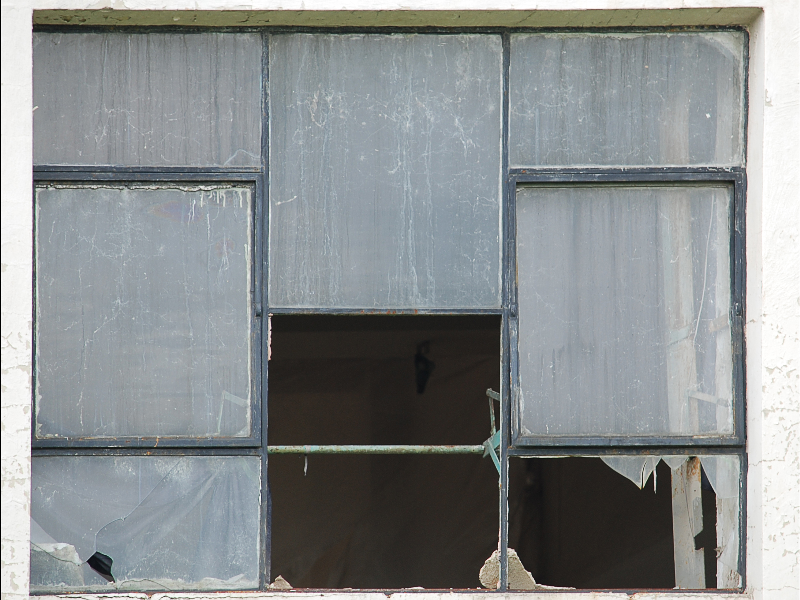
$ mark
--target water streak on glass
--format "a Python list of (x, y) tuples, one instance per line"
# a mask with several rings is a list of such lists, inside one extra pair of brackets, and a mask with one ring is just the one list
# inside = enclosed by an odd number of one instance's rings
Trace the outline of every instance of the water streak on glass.
[[(150, 457), (118, 456), (66, 456), (62, 457), (34, 457), (32, 465), (31, 516), (31, 590), (55, 593), (71, 591), (113, 592), (119, 590), (252, 589), (258, 586), (259, 559), (260, 461), (259, 457), (212, 457), (190, 456)], [(111, 571), (116, 583), (109, 583), (85, 563), (96, 551), (112, 558)]]
[(733, 430), (730, 301), (729, 220), (730, 188), (719, 186), (649, 187), (604, 186), (600, 187), (525, 187), (517, 191), (517, 261), (519, 277), (519, 363), (521, 415), (520, 432), (524, 435), (655, 435), (730, 434)]
[(252, 257), (251, 192), (247, 188), (51, 187), (36, 190), (36, 433), (37, 437), (70, 436), (248, 436), (251, 431), (251, 307), (250, 290)]
[(34, 163), (43, 164), (162, 166), (260, 166), (261, 126), (261, 38), (259, 34), (189, 33), (39, 33), (33, 36), (34, 140)]
[(736, 165), (743, 164), (744, 82), (744, 34), (740, 32), (707, 32), (699, 33), (573, 34), (514, 34), (511, 39), (510, 86), (510, 159), (512, 166), (569, 166), (592, 165), (622, 166), (679, 165)]
[(500, 297), (501, 42), (499, 36), (458, 35), (295, 35), (272, 35), (270, 46), (270, 306), (283, 307), (427, 308), (499, 307)]

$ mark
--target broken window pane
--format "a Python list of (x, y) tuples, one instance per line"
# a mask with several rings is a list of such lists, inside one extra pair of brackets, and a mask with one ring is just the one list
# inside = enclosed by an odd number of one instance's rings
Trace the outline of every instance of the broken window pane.
[[(260, 533), (260, 461), (259, 457), (146, 456), (66, 456), (62, 457), (34, 457), (32, 464), (31, 531), (31, 586), (33, 591), (58, 592), (84, 590), (90, 591), (204, 589), (252, 589), (258, 586)], [(96, 552), (110, 559), (113, 584), (86, 563)]]
[(182, 436), (249, 436), (251, 421), (251, 193), (248, 188), (176, 187), (49, 187), (36, 190), (36, 433), (37, 437)]
[(295, 35), (272, 35), (270, 45), (271, 150), (270, 155), (270, 306), (286, 307), (427, 308), (500, 306), (501, 78), (501, 42), (499, 36), (461, 35)]
[(730, 306), (729, 218), (730, 188), (718, 186), (644, 187), (610, 185), (589, 187), (525, 187), (517, 191), (517, 261), (519, 277), (519, 362), (521, 435), (651, 435), (730, 434), (733, 430)]
[(739, 457), (735, 455), (705, 455), (696, 457), (678, 456), (626, 456), (604, 457), (603, 461), (614, 470), (628, 478), (642, 489), (652, 475), (656, 477), (657, 466), (662, 459), (670, 467), (671, 475), (675, 586), (682, 589), (713, 587), (721, 589), (735, 589), (741, 586), (739, 559), (739, 520), (740, 468)]
[[(498, 544), (497, 472), (490, 458), (477, 455), (365, 455), (315, 455), (270, 455), (272, 578), (281, 575), (295, 587), (326, 588), (477, 587), (480, 565)], [(270, 444), (479, 444), (491, 434), (486, 388), (500, 389), (501, 324), (499, 315), (442, 316), (385, 316), (275, 315), (272, 319), (272, 358), (269, 364)], [(434, 365), (422, 394), (417, 385), (414, 366), (416, 349), (427, 342), (427, 356)]]
[(738, 456), (603, 456), (604, 462), (622, 476), (615, 474), (596, 458), (535, 458), (510, 461), (510, 544), (516, 550), (525, 568), (530, 570), (537, 583), (580, 588), (621, 588), (738, 589), (741, 585), (739, 558), (739, 517), (740, 469)]
[(510, 71), (510, 159), (513, 166), (644, 165), (739, 165), (743, 160), (744, 33), (738, 32), (580, 34), (576, 33), (520, 34), (512, 35)]
[(38, 164), (189, 166), (261, 166), (261, 36), (257, 34), (193, 33), (40, 33), (33, 35), (34, 84), (34, 162)]

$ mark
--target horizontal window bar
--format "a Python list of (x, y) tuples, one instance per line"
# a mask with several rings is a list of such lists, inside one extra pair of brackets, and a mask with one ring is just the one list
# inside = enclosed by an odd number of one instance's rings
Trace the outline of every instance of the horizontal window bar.
[(271, 307), (266, 311), (273, 315), (485, 315), (499, 315), (503, 313), (503, 308), (374, 308), (289, 308)]
[(278, 446), (268, 446), (268, 454), (484, 454), (485, 448), (481, 445), (282, 445)]
[(154, 437), (142, 438), (120, 437), (76, 438), (55, 437), (32, 440), (33, 448), (140, 448), (146, 449), (165, 448), (212, 448), (216, 447), (233, 448), (259, 447), (261, 443), (259, 426), (260, 420), (256, 422), (254, 435), (246, 437), (211, 437), (195, 438), (181, 437), (159, 438)]
[(731, 447), (743, 445), (744, 440), (737, 436), (655, 436), (566, 436), (520, 436), (514, 439), (512, 443), (513, 447), (522, 447), (526, 448), (537, 447), (608, 447), (612, 448), (627, 447), (660, 447), (683, 446), (708, 448), (709, 447)]
[(591, 447), (586, 446), (518, 447), (509, 448), (508, 453), (509, 457), (533, 458), (538, 457), (585, 457), (608, 456), (646, 456), (679, 455), (693, 456), (706, 455), (741, 455), (744, 451), (743, 446), (732, 446), (728, 447), (722, 446), (672, 446), (659, 445), (648, 447), (626, 447), (622, 446), (608, 447), (597, 446)]
[(114, 172), (82, 171), (34, 171), (34, 183), (61, 182), (88, 183), (107, 182), (113, 184), (117, 183), (156, 184), (162, 182), (174, 183), (187, 182), (196, 183), (215, 182), (244, 182), (255, 183), (262, 177), (262, 173), (233, 171), (219, 172), (195, 172), (181, 171), (169, 172), (165, 171), (155, 172), (128, 172), (124, 171)]
[(262, 456), (261, 448), (253, 447), (206, 447), (184, 448), (148, 448), (80, 447), (58, 448), (32, 448), (31, 456)]
[(102, 165), (48, 165), (37, 165), (33, 167), (35, 173), (67, 172), (80, 173), (143, 173), (147, 174), (158, 173), (211, 173), (215, 174), (238, 173), (260, 173), (263, 168), (256, 166), (233, 166), (229, 167), (211, 166), (186, 166), (128, 165), (124, 166)]
[(640, 184), (651, 183), (656, 184), (701, 182), (724, 182), (737, 183), (743, 180), (744, 175), (741, 170), (704, 169), (700, 170), (637, 170), (631, 169), (601, 170), (547, 170), (526, 169), (522, 170), (512, 170), (509, 175), (511, 185), (547, 183), (566, 183), (570, 184), (583, 183), (623, 183)]

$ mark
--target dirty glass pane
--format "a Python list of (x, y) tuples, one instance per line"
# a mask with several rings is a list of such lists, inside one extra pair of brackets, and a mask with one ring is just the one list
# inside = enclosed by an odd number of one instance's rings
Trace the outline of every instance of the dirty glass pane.
[(192, 166), (260, 166), (261, 70), (261, 37), (257, 34), (193, 33), (157, 33), (137, 34), (113, 32), (109, 33), (35, 33), (33, 38), (34, 76), (34, 162), (38, 164)]
[(272, 35), (270, 49), (271, 148), (270, 157), (270, 305), (284, 307), (353, 307), (376, 308), (499, 307), (500, 300), (501, 43), (499, 36), (457, 35), (297, 35)]
[(40, 437), (63, 436), (248, 436), (251, 430), (251, 314), (250, 307), (251, 255), (251, 194), (249, 188), (169, 187), (48, 187), (36, 191), (36, 435)]
[(510, 88), (510, 161), (515, 166), (644, 165), (737, 165), (743, 162), (744, 33), (738, 32), (579, 34), (575, 33), (517, 34), (511, 37)]
[(519, 276), (519, 359), (521, 435), (732, 434), (732, 373), (730, 311), (729, 216), (730, 189), (720, 186), (646, 187), (598, 186), (594, 187), (530, 187), (517, 190), (517, 264)]
[[(33, 457), (32, 466), (31, 515), (31, 591), (61, 592), (83, 590), (106, 592), (119, 590), (250, 589), (258, 586), (260, 533), (260, 461), (259, 457), (143, 456), (66, 456), (62, 457)], [(97, 552), (110, 558), (112, 582), (102, 576), (86, 562)]]

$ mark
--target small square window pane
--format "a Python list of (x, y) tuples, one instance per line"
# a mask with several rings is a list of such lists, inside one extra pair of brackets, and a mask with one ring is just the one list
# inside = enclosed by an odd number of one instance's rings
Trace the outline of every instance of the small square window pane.
[(261, 166), (261, 36), (257, 34), (191, 33), (112, 33), (35, 33), (33, 38), (34, 138), (34, 163), (41, 164), (164, 166)]
[[(86, 591), (212, 589), (252, 589), (258, 587), (260, 536), (260, 461), (259, 457), (145, 456), (67, 456), (32, 458), (31, 521), (31, 586), (33, 591)], [(112, 559), (111, 573), (117, 582), (109, 583), (86, 563), (96, 551)]]
[(598, 186), (594, 187), (530, 187), (517, 190), (517, 262), (519, 277), (519, 369), (520, 435), (661, 435), (732, 434), (733, 410), (730, 310), (729, 188), (722, 186), (646, 187)]
[(195, 436), (248, 436), (251, 432), (251, 191), (246, 188), (175, 187), (171, 188), (137, 187), (48, 187), (36, 191), (36, 437)]
[(573, 33), (512, 35), (510, 69), (510, 161), (514, 166), (649, 165), (738, 165), (743, 163), (744, 33), (738, 32), (581, 34)]
[(272, 35), (270, 53), (270, 305), (276, 307), (419, 308), (498, 307), (500, 303), (500, 262), (502, 51), (500, 36), (460, 35), (295, 35)]

